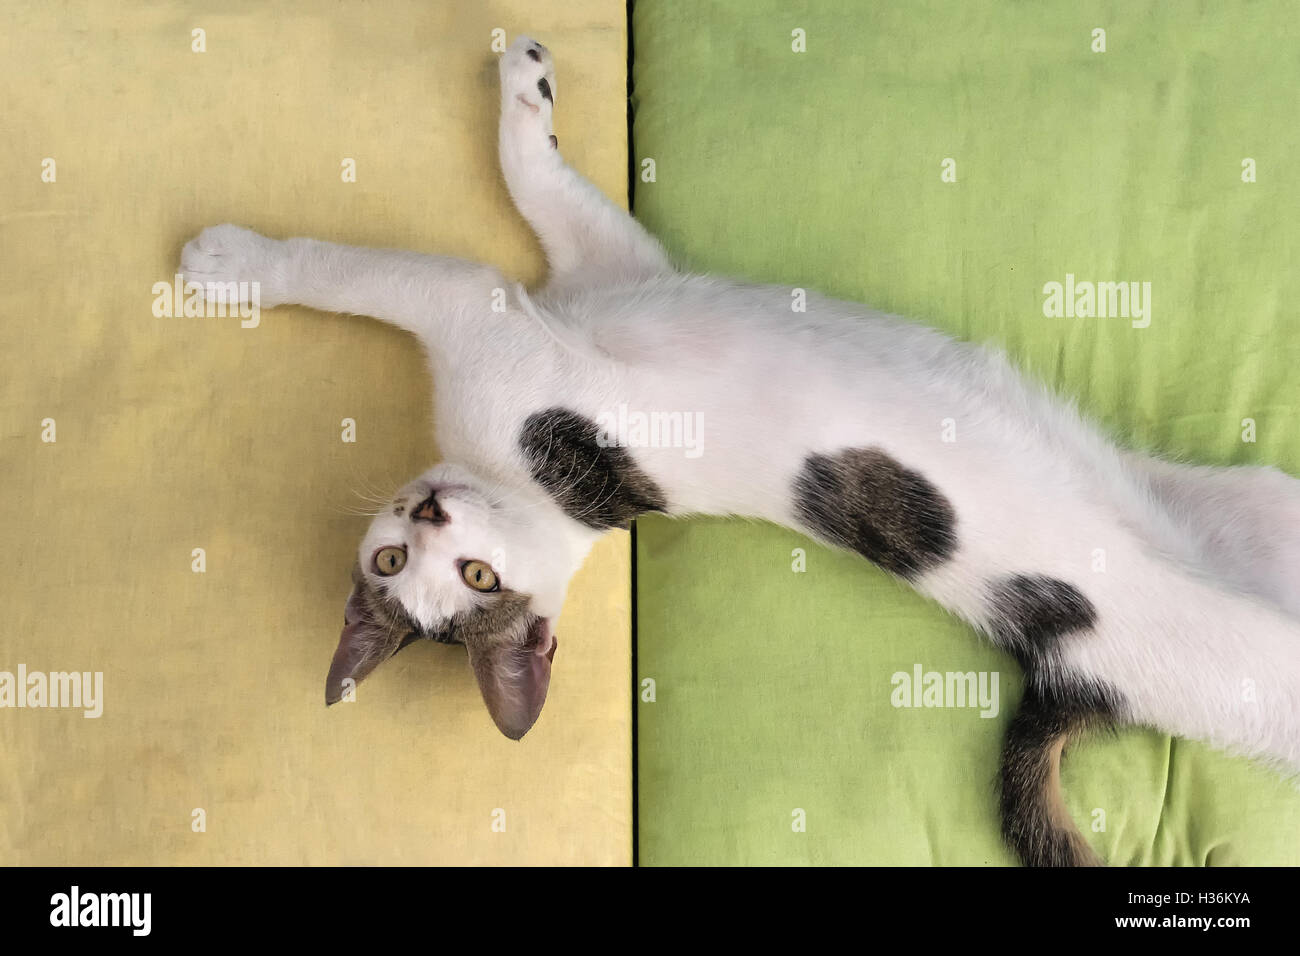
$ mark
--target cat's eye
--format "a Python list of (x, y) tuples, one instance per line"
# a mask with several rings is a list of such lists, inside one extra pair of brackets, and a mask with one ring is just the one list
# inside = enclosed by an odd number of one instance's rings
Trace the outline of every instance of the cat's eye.
[(474, 560), (464, 561), (461, 567), (461, 575), (466, 584), (475, 590), (482, 592), (490, 592), (498, 590), (499, 584), (497, 576), (490, 566), (483, 562)]
[(374, 571), (381, 576), (392, 576), (401, 571), (405, 565), (407, 558), (406, 548), (389, 546), (381, 549), (375, 553), (373, 560)]

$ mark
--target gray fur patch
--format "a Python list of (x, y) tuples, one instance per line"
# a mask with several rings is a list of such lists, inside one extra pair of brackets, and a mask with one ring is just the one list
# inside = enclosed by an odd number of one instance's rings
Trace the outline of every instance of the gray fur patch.
[(667, 502), (661, 490), (639, 469), (626, 448), (598, 444), (599, 429), (595, 422), (566, 409), (554, 408), (528, 416), (521, 430), (519, 444), (534, 478), (571, 518), (595, 529), (622, 527), (642, 512), (666, 510)]
[(382, 593), (358, 567), (353, 567), (353, 577), (355, 597), (362, 610), (362, 617), (378, 635), (391, 633), (404, 635), (397, 649), (401, 649), (416, 639), (427, 637), (445, 643), (455, 642), (449, 633), (432, 633), (425, 631), (397, 600)]
[(994, 582), (991, 589), (992, 615), (992, 633), (996, 643), (1014, 655), (1023, 666), (1046, 656), (1051, 656), (1057, 641), (1064, 636), (1093, 628), (1097, 619), (1096, 609), (1088, 598), (1071, 584), (1045, 575), (1016, 575)]
[(380, 632), (400, 633), (404, 635), (398, 650), (419, 639), (427, 639), (446, 644), (463, 644), (472, 639), (519, 631), (521, 622), (529, 616), (530, 596), (504, 588), (489, 596), (487, 600), (467, 612), (459, 613), (432, 629), (423, 628), (396, 599), (387, 596), (356, 569), (353, 575), (359, 602), (365, 610), (365, 618)]
[(833, 456), (810, 454), (794, 483), (795, 511), (807, 529), (835, 545), (857, 552), (886, 570), (909, 580), (948, 559), (957, 547), (955, 512), (945, 497), (922, 474), (908, 469), (877, 448), (844, 449)]
[[(524, 633), (533, 616), (529, 610), (530, 597), (505, 588), (489, 596), (491, 600), (466, 613), (456, 615), (444, 625), (447, 643), (469, 643), (476, 640)], [(443, 639), (435, 636), (435, 640)]]

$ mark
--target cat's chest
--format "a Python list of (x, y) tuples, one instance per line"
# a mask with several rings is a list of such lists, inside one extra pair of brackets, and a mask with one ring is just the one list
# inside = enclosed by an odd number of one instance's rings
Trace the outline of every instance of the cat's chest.
[(436, 439), (441, 456), (540, 487), (572, 518), (595, 530), (624, 525), (638, 513), (655, 510), (676, 513), (742, 510), (765, 514), (783, 507), (780, 497), (797, 463), (798, 451), (778, 417), (762, 412), (762, 392), (742, 379), (639, 369), (592, 369), (574, 374), (561, 367), (489, 371), (480, 365), (481, 374), (472, 378), (456, 370), (435, 379)]

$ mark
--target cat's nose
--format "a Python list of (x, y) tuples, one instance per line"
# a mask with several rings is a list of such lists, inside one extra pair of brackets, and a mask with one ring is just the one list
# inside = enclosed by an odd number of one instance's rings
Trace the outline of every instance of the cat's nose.
[(436, 489), (411, 512), (410, 517), (412, 521), (427, 521), (435, 525), (443, 525), (448, 523), (450, 518), (440, 505), (437, 498)]

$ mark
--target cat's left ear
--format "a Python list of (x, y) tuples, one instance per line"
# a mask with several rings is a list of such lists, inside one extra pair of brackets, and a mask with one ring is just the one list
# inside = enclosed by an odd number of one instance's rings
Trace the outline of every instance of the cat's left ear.
[(504, 735), (513, 740), (519, 740), (535, 724), (544, 703), (549, 685), (552, 662), (558, 643), (547, 618), (532, 617), (523, 644), (511, 642), (467, 642), (470, 661), (485, 702), (494, 722)]

